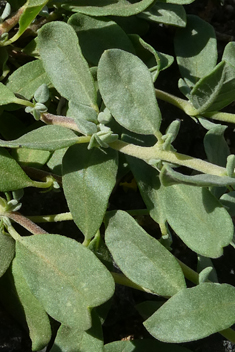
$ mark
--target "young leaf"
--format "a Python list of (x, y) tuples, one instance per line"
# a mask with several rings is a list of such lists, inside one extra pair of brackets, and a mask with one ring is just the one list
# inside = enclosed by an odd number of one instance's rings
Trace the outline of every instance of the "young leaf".
[(117, 211), (109, 220), (105, 235), (105, 241), (115, 261), (122, 271), (130, 280), (155, 294), (165, 296), (171, 296), (185, 288), (184, 276), (178, 263), (172, 254), (162, 245), (155, 239), (147, 234), (136, 222), (130, 215), (122, 211)]
[(54, 86), (63, 97), (79, 104), (87, 106), (97, 111), (98, 109), (96, 103), (96, 92), (93, 80), (87, 63), (81, 53), (76, 33), (71, 26), (63, 22), (56, 21), (45, 25), (39, 30), (38, 39), (38, 47), (43, 63), (45, 69)]
[(90, 308), (97, 306), (105, 302), (113, 295), (114, 289), (114, 283), (112, 277), (108, 271), (90, 250), (74, 240), (63, 236), (57, 235), (43, 234), (26, 237), (22, 237), (16, 244), (16, 260), (30, 289), (43, 306), (47, 313), (60, 322), (73, 329), (88, 330), (91, 326)]
[(228, 145), (224, 137), (224, 133), (227, 127), (219, 124), (209, 130), (206, 134), (203, 141), (205, 150), (207, 157), (208, 161), (214, 164), (225, 167), (227, 162), (227, 157), (229, 156), (230, 152)]
[(217, 65), (212, 72), (207, 75), (199, 80), (193, 89), (189, 98), (198, 111), (198, 113), (210, 112), (217, 111), (223, 108), (231, 103), (235, 100), (233, 92), (235, 88), (235, 67), (223, 61)]
[(32, 350), (35, 351), (41, 350), (43, 348), (48, 344), (51, 338), (51, 328), (49, 318), (45, 311), (40, 303), (32, 293), (29, 288), (22, 274), (21, 269), (16, 260), (14, 260), (12, 264), (12, 273), (16, 292), (24, 310), (25, 316), (29, 331), (29, 333), (32, 343)]
[(12, 237), (6, 234), (4, 234), (0, 229), (0, 277), (4, 274), (10, 265), (15, 253), (15, 242), (12, 238)]
[(64, 127), (53, 125), (55, 126), (46, 125), (25, 134), (21, 137), (13, 141), (8, 141), (0, 140), (0, 146), (3, 147), (15, 148), (19, 148), (23, 147), (31, 149), (52, 151), (70, 146), (76, 144), (79, 139), (74, 132)]
[(153, 339), (144, 339), (142, 340), (135, 340), (127, 341), (129, 340), (120, 341), (116, 341), (109, 343), (104, 346), (104, 352), (148, 352), (182, 352), (190, 352), (190, 350), (180, 346), (170, 344), (166, 344)]
[(183, 78), (190, 87), (196, 83), (198, 79), (206, 75), (213, 69), (216, 64), (217, 58), (216, 36), (213, 28), (210, 24), (204, 21), (197, 16), (191, 15), (187, 15), (187, 27), (177, 30), (175, 40), (175, 50), (180, 71)]
[(24, 188), (27, 187), (33, 186), (33, 182), (30, 179), (23, 171), (19, 165), (17, 163), (4, 148), (0, 148), (0, 191), (3, 192), (11, 191)]
[(144, 323), (144, 325), (151, 335), (161, 341), (178, 343), (196, 340), (203, 338), (219, 331), (230, 327), (235, 321), (234, 313), (235, 297), (235, 288), (227, 284), (204, 283), (192, 288), (182, 290), (171, 298)]
[(161, 121), (161, 115), (156, 101), (154, 88), (151, 75), (144, 63), (137, 57), (131, 54), (118, 49), (111, 49), (104, 52), (100, 60), (98, 67), (98, 82), (101, 94), (105, 104), (118, 123), (130, 131), (141, 134), (155, 134), (159, 129)]
[(170, 225), (176, 233), (185, 243), (188, 247), (197, 253), (207, 257), (216, 258), (223, 254), (223, 247), (229, 245), (233, 237), (233, 224), (231, 218), (225, 209), (221, 205), (219, 201), (214, 197), (208, 189), (183, 184), (179, 184), (165, 187), (163, 195), (164, 199), (165, 212), (167, 220)]
[(79, 13), (71, 16), (68, 22), (74, 29), (78, 35), (79, 41), (84, 57), (91, 63), (97, 66), (100, 58), (102, 54), (105, 50), (113, 48), (118, 48), (132, 53), (136, 53), (130, 40), (122, 28), (118, 26), (115, 22), (107, 19), (101, 18), (96, 18), (90, 17)]
[(56, 338), (50, 352), (59, 352), (63, 351), (70, 352), (78, 351), (83, 352), (103, 352), (103, 340), (101, 323), (99, 318), (94, 309), (91, 311), (92, 319), (92, 326), (89, 330), (85, 331), (84, 330), (72, 329), (64, 325), (61, 325), (57, 333)]
[(60, 0), (58, 1), (63, 3), (62, 7), (66, 8), (65, 9), (93, 16), (122, 16), (126, 17), (127, 16), (131, 16), (137, 14), (141, 12), (151, 5), (155, 0), (143, 0), (133, 3), (133, 4), (125, 0), (119, 0), (115, 1), (109, 0), (94, 0), (73, 0), (72, 2), (66, 3), (68, 1)]
[(176, 4), (165, 3), (161, 2), (157, 2), (146, 11), (142, 12), (139, 16), (146, 19), (150, 21), (161, 23), (169, 25), (174, 25), (178, 27), (185, 27), (186, 25), (186, 13), (183, 6), (180, 6)]
[[(110, 194), (116, 182), (117, 162), (117, 155), (115, 151), (107, 148), (105, 151), (95, 148), (88, 150), (86, 145), (79, 144), (69, 148), (63, 159), (63, 186), (66, 199), (74, 220), (79, 229), (83, 232), (84, 236), (88, 239), (93, 237), (101, 225), (107, 206)], [(77, 197), (73, 197), (76, 193)]]
[(222, 61), (224, 61), (235, 67), (235, 42), (231, 42), (227, 44), (224, 50), (223, 56), (222, 57)]
[[(48, 85), (51, 83), (43, 67), (41, 60), (34, 60), (20, 67), (11, 74), (8, 79), (6, 86), (13, 92), (21, 95), (25, 98), (30, 100), (33, 96), (36, 90), (44, 83)], [(21, 83), (24, 82), (24, 84)]]

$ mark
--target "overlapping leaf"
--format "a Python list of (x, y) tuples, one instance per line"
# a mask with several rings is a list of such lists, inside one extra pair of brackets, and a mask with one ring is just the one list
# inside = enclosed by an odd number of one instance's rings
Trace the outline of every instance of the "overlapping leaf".
[(148, 69), (140, 59), (132, 54), (126, 52), (119, 49), (111, 49), (104, 52), (100, 60), (98, 67), (98, 82), (101, 94), (105, 104), (118, 123), (130, 131), (141, 134), (155, 134), (159, 129), (161, 121), (161, 116), (155, 96), (154, 88), (151, 75)]
[(105, 302), (112, 296), (114, 289), (114, 283), (112, 277), (108, 271), (92, 252), (74, 240), (58, 235), (44, 234), (46, 235), (36, 235), (28, 237), (23, 237), (16, 243), (16, 259), (20, 269), (30, 289), (43, 306), (47, 313), (60, 322), (73, 329), (88, 330), (91, 326), (90, 308), (97, 306)]
[(230, 327), (235, 321), (234, 313), (235, 297), (235, 287), (225, 284), (220, 285), (211, 283), (204, 283), (192, 288), (183, 290), (179, 292), (171, 298), (158, 310), (150, 318), (144, 322), (146, 329), (156, 338), (161, 341), (173, 343), (177, 343), (191, 341), (203, 338), (212, 334)]
[(110, 194), (116, 182), (117, 162), (117, 156), (116, 151), (109, 149), (102, 150), (95, 148), (88, 150), (86, 145), (76, 145), (69, 148), (63, 159), (63, 186), (67, 202), (76, 224), (87, 239), (92, 238), (100, 227), (106, 210)]
[(136, 222), (130, 215), (122, 211), (118, 211), (108, 220), (108, 224), (105, 235), (105, 241), (115, 261), (124, 274), (132, 281), (144, 288), (158, 295), (169, 296), (173, 295), (180, 290), (185, 288), (184, 276), (178, 263), (172, 254), (162, 245), (155, 239), (147, 234)]

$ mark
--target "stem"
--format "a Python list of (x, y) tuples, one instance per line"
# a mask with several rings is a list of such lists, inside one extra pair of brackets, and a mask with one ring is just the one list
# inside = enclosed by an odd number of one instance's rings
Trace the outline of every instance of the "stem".
[[(18, 9), (18, 10), (14, 15), (7, 19), (1, 24), (0, 25), (0, 36), (5, 33), (9, 32), (18, 22), (20, 18), (26, 7), (25, 5)], [(4, 44), (5, 46), (5, 43)]]
[(43, 229), (34, 223), (29, 219), (17, 212), (10, 212), (12, 213), (3, 214), (26, 229), (31, 233), (34, 235), (39, 234), (47, 234), (47, 232)]
[(187, 167), (203, 173), (213, 175), (222, 176), (226, 175), (226, 169), (222, 167), (215, 165), (205, 161), (172, 151), (162, 150), (158, 147), (156, 145), (152, 147), (142, 147), (131, 144), (126, 143), (119, 140), (112, 143), (110, 143), (110, 147), (121, 152), (134, 157), (145, 160), (147, 162), (153, 159), (159, 159), (163, 161)]
[(176, 258), (181, 267), (182, 270), (185, 277), (193, 283), (197, 285), (199, 284), (199, 274), (182, 262), (178, 259)]
[(221, 331), (219, 331), (219, 333), (234, 344), (235, 344), (235, 331), (233, 329), (229, 328)]
[(173, 105), (181, 109), (182, 110), (187, 114), (191, 116), (194, 116), (198, 114), (197, 111), (189, 101), (182, 99), (170, 94), (160, 90), (156, 89), (155, 88), (155, 93), (156, 97)]
[(14, 103), (28, 107), (28, 106), (30, 107), (34, 107), (34, 104), (31, 102), (27, 100), (21, 99), (16, 97), (14, 101)]
[(150, 293), (152, 293), (152, 292), (136, 284), (129, 279), (125, 276), (123, 274), (112, 272), (110, 272), (114, 279), (115, 283), (130, 287), (142, 291)]
[(54, 115), (49, 113), (44, 113), (42, 114), (41, 115), (40, 120), (49, 125), (60, 125), (60, 126), (68, 128), (80, 133), (82, 133), (79, 129), (74, 119), (67, 117), (58, 115)]
[(224, 112), (218, 112), (214, 113), (204, 113), (203, 115), (204, 117), (208, 117), (214, 120), (216, 120), (231, 123), (235, 123), (235, 114), (228, 113)]
[(7, 226), (7, 230), (8, 232), (15, 241), (20, 241), (21, 239), (21, 237), (18, 233), (14, 228), (12, 225), (11, 226)]
[(51, 215), (35, 216), (27, 216), (27, 218), (34, 222), (39, 223), (56, 222), (62, 221), (66, 221), (73, 220), (72, 214), (69, 212), (65, 212), (67, 213), (55, 214)]
[(33, 186), (37, 188), (49, 188), (53, 185), (53, 181), (51, 177), (49, 176), (50, 177), (46, 177), (46, 181), (45, 182), (41, 182), (35, 181), (32, 180)]

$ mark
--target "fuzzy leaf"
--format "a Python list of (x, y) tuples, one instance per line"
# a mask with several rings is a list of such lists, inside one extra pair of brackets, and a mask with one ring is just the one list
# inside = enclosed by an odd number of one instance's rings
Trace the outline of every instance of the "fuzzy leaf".
[(72, 329), (64, 325), (61, 325), (57, 333), (54, 343), (50, 352), (62, 352), (60, 351), (72, 352), (76, 351), (83, 352), (103, 352), (103, 344), (102, 329), (100, 321), (98, 316), (93, 309), (91, 313), (92, 317), (92, 326), (89, 330), (85, 331), (84, 330)]
[[(26, 98), (30, 100), (33, 96), (36, 90), (44, 83), (48, 85), (51, 83), (43, 67), (41, 60), (34, 60), (20, 67), (11, 74), (8, 79), (6, 86), (13, 92), (21, 95)], [(23, 80), (24, 84), (21, 84)]]
[[(93, 237), (101, 225), (108, 203), (109, 197), (116, 181), (117, 163), (116, 159), (117, 155), (115, 151), (107, 148), (105, 151), (95, 148), (91, 150), (87, 150), (87, 146), (79, 144), (69, 148), (63, 159), (63, 186), (66, 199), (74, 220), (79, 229), (83, 232), (84, 236), (88, 239)], [(73, 195), (78, 194), (78, 198)]]
[(26, 281), (33, 293), (43, 306), (47, 313), (60, 322), (73, 329), (88, 330), (91, 326), (90, 308), (97, 306), (105, 302), (113, 295), (114, 287), (114, 282), (109, 272), (90, 250), (74, 240), (63, 236), (57, 235), (44, 234), (25, 237), (21, 237), (16, 246), (16, 259)]
[(78, 43), (78, 39), (76, 34), (72, 27), (66, 23), (57, 21), (45, 25), (39, 30), (38, 39), (38, 47), (43, 63), (45, 69), (54, 86), (64, 98), (93, 109), (96, 111), (98, 110), (96, 103), (96, 93), (94, 83), (87, 63), (82, 55), (81, 50)]
[(4, 274), (10, 265), (12, 260), (13, 260), (15, 252), (15, 242), (12, 238), (11, 236), (5, 234), (0, 231), (0, 277)]
[(206, 257), (217, 258), (223, 254), (223, 247), (229, 245), (233, 237), (233, 224), (229, 215), (218, 200), (214, 197), (208, 189), (182, 184), (180, 184), (165, 187), (163, 196), (165, 200), (165, 212), (167, 220), (172, 228), (176, 233), (185, 243), (188, 247), (197, 253)]
[(162, 245), (155, 239), (147, 234), (136, 222), (130, 215), (122, 211), (118, 211), (109, 219), (105, 235), (105, 241), (115, 261), (122, 271), (130, 280), (153, 293), (164, 296), (169, 296), (173, 295), (180, 290), (185, 288), (184, 276), (178, 263), (172, 254)]
[(22, 274), (21, 269), (16, 260), (14, 260), (12, 266), (12, 273), (14, 281), (15, 288), (19, 299), (21, 303), (24, 310), (25, 316), (29, 331), (29, 333), (32, 343), (32, 350), (35, 351), (41, 350), (43, 348), (48, 344), (51, 338), (51, 330), (49, 318), (44, 309), (40, 303), (32, 293), (29, 288)]
[(104, 52), (100, 60), (98, 67), (98, 82), (101, 94), (105, 104), (118, 123), (130, 131), (141, 134), (155, 134), (159, 129), (161, 121), (161, 116), (155, 96), (154, 88), (151, 75), (144, 63), (137, 57), (132, 54), (126, 52), (119, 49), (111, 49)]
[(119, 0), (115, 1), (111, 0), (75, 0), (69, 1), (59, 0), (60, 3), (62, 1), (63, 5), (62, 5), (65, 9), (93, 16), (122, 16), (126, 17), (127, 16), (131, 16), (140, 13), (152, 4), (154, 0), (144, 0), (136, 2), (132, 4), (128, 1), (124, 0)]
[(15, 148), (19, 148), (23, 147), (31, 149), (52, 151), (70, 146), (77, 143), (78, 139), (79, 139), (74, 132), (66, 128), (59, 126), (52, 126), (46, 125), (25, 134), (21, 137), (13, 141), (8, 141), (0, 140), (0, 146), (3, 147)]
[(173, 342), (178, 343), (196, 340), (203, 338), (212, 334), (230, 327), (235, 321), (234, 313), (235, 297), (235, 288), (227, 284), (204, 283), (192, 288), (182, 290), (171, 298), (144, 323), (144, 325), (151, 335), (161, 341), (172, 343)]
[(196, 83), (198, 79), (208, 74), (215, 66), (217, 61), (217, 51), (215, 31), (211, 25), (198, 17), (190, 14), (187, 18), (187, 27), (177, 30), (175, 40), (175, 50), (180, 71), (182, 76), (188, 85), (192, 86)]
[(0, 83), (0, 106), (12, 103), (17, 102), (17, 99), (13, 92), (7, 87), (2, 83)]
[(180, 6), (176, 4), (165, 3), (161, 2), (157, 2), (147, 10), (140, 14), (139, 16), (146, 19), (150, 21), (161, 23), (169, 25), (173, 25), (179, 27), (185, 27), (186, 25), (186, 13), (183, 6)]
[(120, 341), (116, 341), (109, 343), (104, 346), (104, 352), (147, 352), (145, 351), (152, 352), (190, 352), (190, 350), (180, 346), (170, 344), (166, 344), (152, 339), (144, 339), (142, 340)]
[(97, 66), (100, 58), (102, 54), (105, 50), (113, 48), (118, 48), (132, 53), (136, 53), (131, 42), (126, 33), (113, 21), (106, 19), (95, 18), (81, 14), (75, 14), (71, 16), (68, 22), (74, 29), (77, 33), (84, 57), (91, 63)]
[(33, 186), (33, 182), (30, 179), (24, 172), (18, 164), (10, 155), (4, 148), (0, 148), (0, 191), (3, 192), (11, 191), (24, 188), (26, 187)]

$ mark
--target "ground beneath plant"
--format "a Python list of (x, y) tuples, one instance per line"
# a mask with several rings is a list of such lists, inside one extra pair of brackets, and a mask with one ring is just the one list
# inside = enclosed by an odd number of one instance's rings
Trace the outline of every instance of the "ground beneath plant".
[[(135, 309), (135, 305), (149, 299), (153, 300), (153, 296), (124, 287), (117, 286), (111, 309), (104, 325), (104, 335), (105, 343), (117, 340), (126, 339), (151, 338), (142, 325), (142, 319)], [(235, 38), (235, 0), (225, 0), (223, 7), (219, 6), (219, 0), (197, 1), (185, 7), (188, 13), (197, 15), (213, 25), (217, 35), (219, 56), (221, 56), (224, 46)], [(164, 103), (159, 102), (163, 117), (163, 128), (169, 125), (172, 116), (182, 120), (182, 138), (177, 139), (175, 146), (177, 150), (196, 157), (205, 158), (202, 141), (205, 131), (175, 108)], [(31, 352), (31, 345), (27, 332), (23, 330), (9, 313), (0, 304), (0, 352)], [(41, 195), (38, 191), (27, 190), (25, 194), (22, 212), (27, 215), (46, 214), (57, 213), (68, 211), (62, 192), (45, 194)], [(152, 24), (149, 31), (144, 39), (160, 51), (173, 55), (173, 45), (172, 40), (174, 28)], [(235, 351), (235, 347), (218, 333), (207, 338), (182, 345), (194, 352), (230, 352)], [(227, 247), (222, 257), (213, 261), (220, 283), (225, 282), (235, 286), (235, 276), (234, 249)], [(110, 202), (113, 208), (126, 209), (137, 209), (144, 206), (138, 191), (130, 190), (126, 193), (123, 187), (118, 187), (112, 196)], [(161, 73), (157, 82), (158, 88), (180, 95), (176, 84), (179, 77), (177, 65), (173, 65), (169, 69)], [(196, 270), (196, 255), (187, 248), (179, 239), (174, 239), (174, 254), (192, 268)], [(68, 222), (55, 225), (51, 224), (42, 225), (48, 232), (65, 234), (70, 233), (75, 238), (80, 239), (80, 232), (73, 223)], [(156, 235), (160, 229), (149, 217), (145, 222), (144, 227), (150, 234)], [(234, 126), (227, 130), (226, 138), (230, 141), (231, 150), (235, 154)], [(230, 106), (228, 111), (235, 112), (235, 106)]]

